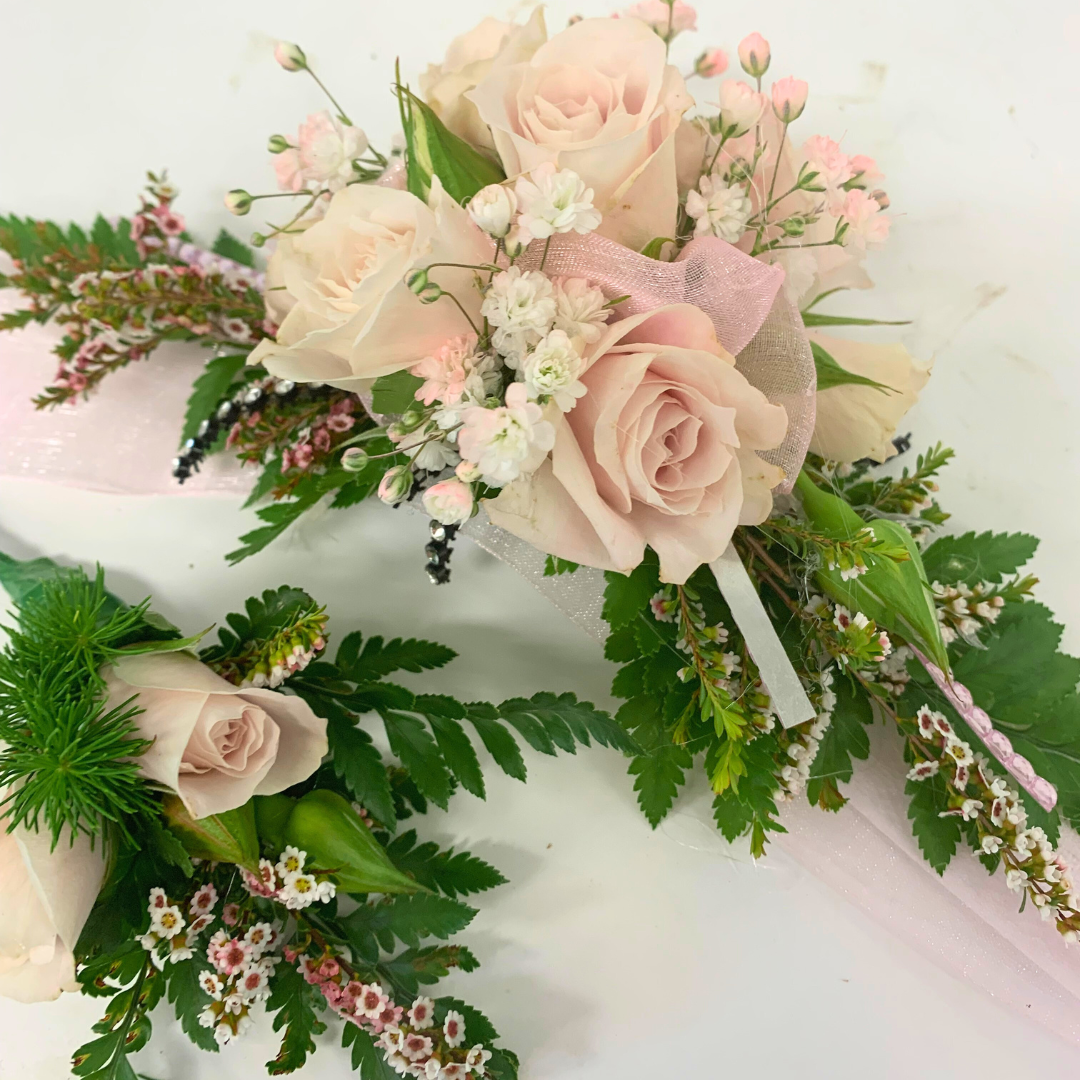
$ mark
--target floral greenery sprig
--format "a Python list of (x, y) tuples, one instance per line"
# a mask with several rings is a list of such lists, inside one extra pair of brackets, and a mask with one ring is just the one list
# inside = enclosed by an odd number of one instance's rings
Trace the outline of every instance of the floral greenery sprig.
[(199, 637), (182, 639), (178, 631), (149, 612), (148, 602), (129, 608), (107, 591), (100, 567), (92, 580), (80, 569), (62, 571), (46, 561), (20, 565), (0, 554), (0, 581), (19, 603), (16, 626), (7, 627), (8, 642), (0, 656), (0, 788), (8, 791), (1, 803), (9, 831), (17, 826), (49, 831), (54, 847), (66, 830), (72, 843), (79, 832), (98, 839), (109, 825), (125, 829), (128, 817), (151, 811), (154, 798), (140, 774), (137, 759), (151, 744), (139, 737), (132, 718), (140, 711), (132, 700), (108, 709), (100, 668), (121, 655), (190, 647)]
[(34, 402), (40, 408), (51, 407), (87, 394), (109, 373), (150, 355), (165, 340), (183, 340), (247, 351), (266, 333), (265, 309), (250, 250), (223, 230), (210, 253), (197, 249), (188, 241), (183, 218), (171, 208), (178, 191), (164, 177), (151, 174), (140, 212), (113, 225), (99, 216), (89, 234), (73, 224), (66, 231), (47, 221), (0, 217), (0, 247), (15, 260), (16, 273), (0, 276), (0, 286), (20, 290), (30, 305), (0, 318), (0, 329), (14, 330), (33, 322), (56, 322), (66, 333), (54, 350), (62, 363), (53, 382)]

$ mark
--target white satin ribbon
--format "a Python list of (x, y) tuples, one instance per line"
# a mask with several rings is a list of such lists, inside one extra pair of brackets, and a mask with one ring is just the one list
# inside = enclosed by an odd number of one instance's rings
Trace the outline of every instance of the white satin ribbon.
[(733, 546), (729, 544), (723, 554), (710, 565), (721, 592), (730, 609), (771, 698), (774, 710), (784, 727), (791, 727), (815, 719), (817, 711), (809, 699), (795, 670), (784, 649), (754, 585)]

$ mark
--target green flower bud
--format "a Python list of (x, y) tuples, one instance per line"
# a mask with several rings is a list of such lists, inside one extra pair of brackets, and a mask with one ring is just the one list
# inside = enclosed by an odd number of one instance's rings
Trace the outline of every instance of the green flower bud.
[(285, 136), (278, 134), (274, 134), (269, 137), (267, 148), (270, 153), (275, 154), (279, 154), (290, 148), (290, 144)]
[(265, 235), (255, 232), (251, 236), (249, 241), (252, 247), (261, 248), (267, 242), (267, 238)]
[(407, 287), (417, 295), (421, 294), (428, 288), (430, 283), (426, 269), (419, 269), (406, 276), (406, 281)]
[(354, 446), (346, 449), (343, 453), (341, 459), (341, 465), (346, 471), (357, 473), (362, 471), (367, 465), (370, 459), (368, 453), (360, 447)]
[(286, 824), (284, 841), (308, 853), (308, 864), (331, 875), (345, 893), (413, 893), (426, 890), (395, 867), (369, 828), (343, 797), (329, 790), (315, 790), (302, 797), (293, 809)]
[(174, 795), (166, 795), (162, 803), (163, 813), (168, 827), (179, 839), (187, 852), (194, 857), (235, 864), (255, 871), (258, 867), (259, 849), (254, 808), (251, 800), (239, 808), (196, 820), (180, 799)]
[(282, 68), (293, 73), (307, 68), (306, 56), (298, 45), (279, 40), (274, 51), (275, 58)]
[(224, 204), (229, 212), (237, 216), (246, 215), (250, 210), (254, 200), (250, 193), (243, 189), (232, 189), (225, 195)]

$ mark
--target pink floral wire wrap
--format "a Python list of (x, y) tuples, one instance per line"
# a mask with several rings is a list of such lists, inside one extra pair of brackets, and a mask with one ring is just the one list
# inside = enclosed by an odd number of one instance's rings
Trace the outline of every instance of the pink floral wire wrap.
[[(1051, 926), (1036, 918), (1017, 917), (1015, 898), (1000, 880), (991, 881), (973, 855), (959, 853), (940, 880), (924, 861), (907, 825), (899, 741), (875, 728), (871, 760), (860, 763), (848, 788), (849, 804), (840, 814), (824, 814), (801, 801), (785, 806), (782, 819), (788, 831), (774, 840), (790, 857), (916, 951), (958, 979), (976, 985), (1005, 1006), (1080, 1046), (1080, 967)], [(170, 465), (190, 385), (206, 361), (204, 352), (173, 345), (161, 348), (152, 360), (110, 375), (91, 400), (49, 412), (36, 412), (29, 399), (51, 380), (56, 364), (48, 352), (59, 337), (55, 329), (34, 326), (0, 338), (0, 478), (31, 479), (102, 492), (141, 495), (246, 495), (251, 477), (225, 456), (209, 459), (202, 472), (180, 488), (171, 478)], [(697, 299), (712, 274), (745, 290), (734, 326), (722, 310), (714, 318), (719, 340), (738, 357), (740, 369), (769, 395), (790, 394), (798, 440), (790, 450), (795, 474), (813, 426), (813, 383), (787, 383), (779, 391), (765, 353), (793, 340), (794, 311), (779, 297), (780, 273), (769, 269), (757, 279), (743, 263), (694, 258), (704, 245), (697, 241), (683, 250), (691, 254), (649, 281), (654, 304), (690, 300), (710, 309)], [(480, 545), (507, 562), (593, 637), (603, 638), (601, 573), (586, 568), (557, 578), (543, 577), (544, 555), (480, 518), (465, 530)], [(616, 254), (632, 269), (641, 257), (622, 250), (587, 257), (573, 238), (551, 245), (546, 271), (587, 274), (621, 296), (624, 265), (609, 257)], [(1071, 865), (1080, 866), (1080, 841), (1066, 826), (1058, 848)], [(0, 293), (0, 311), (15, 309), (17, 297)], [(796, 345), (805, 361), (810, 355), (803, 336)]]

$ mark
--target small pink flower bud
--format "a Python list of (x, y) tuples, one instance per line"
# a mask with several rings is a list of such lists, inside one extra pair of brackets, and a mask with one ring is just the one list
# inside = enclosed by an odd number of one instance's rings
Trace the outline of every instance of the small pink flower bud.
[(389, 505), (397, 505), (407, 496), (412, 486), (412, 473), (408, 466), (400, 465), (392, 468), (387, 471), (380, 482), (378, 490), (378, 497), (385, 503)]
[(743, 70), (748, 74), (756, 78), (763, 76), (769, 67), (771, 59), (771, 52), (769, 42), (759, 33), (755, 32), (744, 38), (738, 47), (738, 53)]
[(471, 487), (457, 479), (448, 479), (431, 486), (424, 493), (422, 500), (425, 511), (432, 517), (444, 525), (454, 525), (463, 523), (471, 517), (474, 505), (474, 499)]
[(703, 78), (713, 78), (722, 74), (727, 70), (729, 62), (727, 54), (724, 50), (717, 48), (702, 53), (695, 62), (694, 73)]
[(287, 71), (293, 72), (304, 70), (307, 66), (306, 56), (298, 45), (282, 41), (278, 41), (274, 51), (275, 58), (281, 67)]
[(242, 189), (233, 189), (228, 192), (224, 199), (224, 205), (231, 213), (237, 216), (241, 216), (245, 215), (250, 211), (253, 200), (251, 195), (246, 191)]
[(455, 467), (455, 473), (458, 479), (465, 483), (472, 483), (480, 479), (482, 474), (480, 469), (475, 463), (463, 460)]
[(785, 124), (789, 124), (799, 117), (804, 110), (808, 95), (808, 84), (804, 81), (789, 76), (774, 83), (772, 87), (772, 99), (773, 109), (777, 117)]

